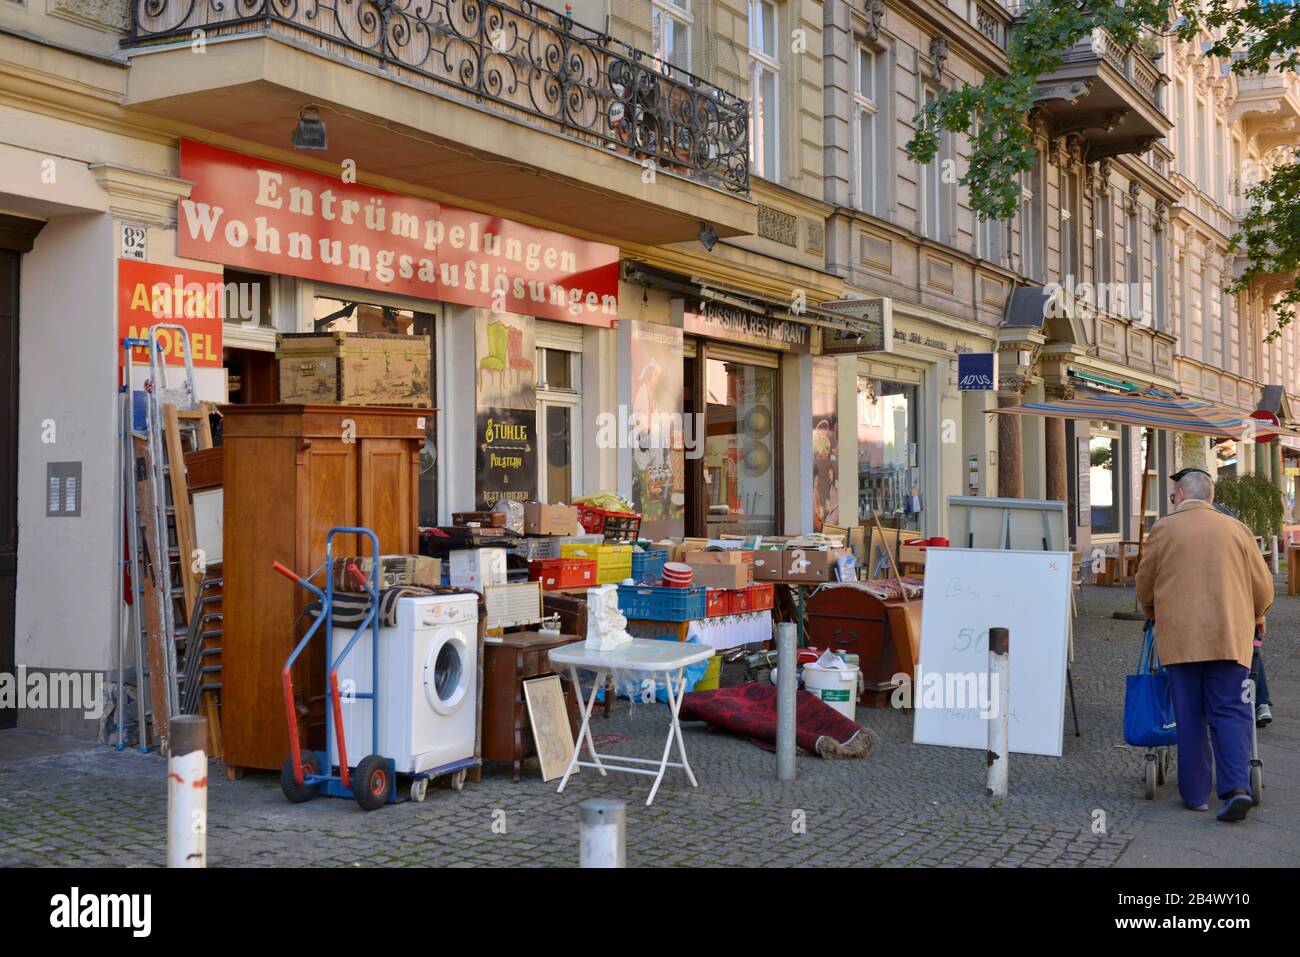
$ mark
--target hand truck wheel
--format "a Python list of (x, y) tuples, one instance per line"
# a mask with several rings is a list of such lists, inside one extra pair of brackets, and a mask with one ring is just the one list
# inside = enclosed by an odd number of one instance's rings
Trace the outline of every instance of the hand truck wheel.
[(386, 759), (377, 754), (371, 754), (361, 760), (354, 770), (351, 783), (354, 796), (361, 807), (368, 811), (377, 809), (387, 803), (392, 786), (391, 773)]
[(410, 790), (410, 799), (415, 802), (423, 802), (426, 798), (428, 786), (428, 778), (416, 778), (411, 781)]
[(1159, 749), (1157, 764), (1157, 774), (1156, 783), (1163, 786), (1167, 781), (1168, 777), (1169, 761), (1169, 750), (1167, 747)]
[[(317, 796), (319, 792), (319, 784), (305, 784), (299, 785), (295, 779), (292, 757), (286, 759), (280, 779), (282, 791), (287, 799), (292, 803), (303, 803)], [(320, 760), (313, 751), (301, 750), (300, 757), (304, 778), (308, 775), (318, 775), (322, 772)]]
[(1157, 766), (1158, 762), (1156, 757), (1153, 753), (1149, 753), (1145, 756), (1144, 793), (1147, 800), (1152, 800), (1155, 796), (1157, 784)]
[(1262, 762), (1258, 759), (1252, 759), (1250, 766), (1249, 777), (1249, 781), (1252, 801), (1252, 805), (1257, 806), (1261, 803), (1262, 797)]
[(450, 780), (451, 788), (455, 791), (462, 791), (467, 775), (467, 769), (461, 769), (453, 774)]

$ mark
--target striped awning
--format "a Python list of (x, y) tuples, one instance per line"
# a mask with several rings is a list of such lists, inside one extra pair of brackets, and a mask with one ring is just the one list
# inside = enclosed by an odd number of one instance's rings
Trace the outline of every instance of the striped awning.
[(1027, 415), (1078, 420), (1094, 420), (1126, 424), (1132, 426), (1238, 439), (1249, 433), (1253, 435), (1277, 434), (1300, 437), (1300, 431), (1281, 426), (1275, 426), (1236, 412), (1188, 397), (1180, 393), (1148, 387), (1121, 393), (1095, 393), (1073, 399), (1047, 403), (1028, 403), (987, 410), (997, 414)]

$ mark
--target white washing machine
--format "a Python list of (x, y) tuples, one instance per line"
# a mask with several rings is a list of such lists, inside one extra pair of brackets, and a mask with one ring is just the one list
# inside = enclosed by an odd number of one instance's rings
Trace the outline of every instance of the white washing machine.
[[(457, 594), (399, 598), (396, 625), (379, 629), (379, 724), (378, 753), (394, 760), (398, 773), (418, 773), (473, 757), (476, 730), (478, 596)], [(347, 755), (352, 766), (372, 751), (372, 700), (353, 696), (372, 690), (371, 637), (368, 628), (338, 669)], [(337, 658), (354, 632), (350, 628), (334, 628), (333, 654)], [(337, 741), (333, 744), (330, 760), (337, 765)]]

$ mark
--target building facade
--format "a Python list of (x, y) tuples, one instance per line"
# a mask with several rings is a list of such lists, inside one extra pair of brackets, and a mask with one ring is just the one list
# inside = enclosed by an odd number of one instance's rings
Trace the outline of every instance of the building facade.
[[(996, 0), (575, 0), (556, 9), (505, 0), (489, 18), (473, 0), (299, 7), (270, 0), (221, 7), (122, 0), (0, 0), (0, 321), (4, 324), (3, 505), (10, 520), (0, 553), (0, 669), (110, 671), (114, 666), (117, 395), (124, 336), (158, 319), (156, 284), (220, 283), (220, 307), (189, 318), (199, 398), (234, 403), (276, 401), (276, 335), (328, 331), (415, 333), (430, 338), (430, 418), (421, 474), (421, 523), (435, 524), (503, 495), (557, 502), (608, 489), (634, 500), (654, 533), (774, 535), (856, 523), (874, 509), (924, 537), (947, 535), (946, 498), (959, 493), (1068, 500), (1075, 547), (1121, 547), (1139, 522), (1143, 438), (1127, 428), (990, 416), (995, 406), (1153, 383), (1249, 411), (1269, 385), (1284, 419), (1294, 398), (1295, 330), (1265, 345), (1269, 303), (1287, 277), (1230, 298), (1222, 290), (1239, 265), (1227, 247), (1245, 185), (1292, 144), (1299, 101), (1289, 77), (1248, 82), (1169, 40), (1121, 49), (1101, 33), (1071, 49), (1027, 118), (1039, 156), (1011, 221), (980, 222), (960, 181), (971, 153), (967, 136), (947, 136), (930, 165), (906, 158), (916, 112), (937, 93), (1003, 70), (1016, 13)], [(1282, 462), (1180, 439), (1160, 448), (1155, 474), (1196, 461), (1285, 475)], [(76, 512), (51, 507), (48, 482), (68, 465), (81, 468)], [(970, 392), (958, 380), (964, 355), (997, 355), (997, 380)], [(527, 451), (498, 457), (481, 438), (488, 422)], [(93, 732), (50, 715), (0, 713), (1, 720)], [(1148, 520), (1160, 512), (1163, 486), (1152, 477)], [(296, 149), (295, 136), (319, 134), (318, 149)]]

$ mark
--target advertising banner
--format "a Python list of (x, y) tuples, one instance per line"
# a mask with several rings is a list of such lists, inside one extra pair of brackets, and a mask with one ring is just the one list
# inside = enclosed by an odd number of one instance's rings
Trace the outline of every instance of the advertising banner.
[(526, 502), (536, 500), (538, 486), (538, 462), (534, 320), (529, 316), (497, 315), (481, 310), (476, 318), (476, 488), (478, 509), (491, 509), (500, 497)]
[[(220, 368), (222, 364), (222, 313), (225, 287), (222, 274), (122, 259), (118, 261), (118, 341), (117, 358), (119, 368), (124, 358), (120, 345), (123, 338), (147, 338), (149, 328), (159, 322), (182, 326), (188, 332), (193, 363), (196, 368)], [(184, 360), (179, 336), (164, 330), (158, 335), (163, 347), (164, 362), (168, 365), (184, 365)], [(131, 356), (134, 363), (147, 366), (149, 358), (146, 348), (136, 348)]]
[(837, 361), (833, 358), (814, 357), (812, 361), (812, 425), (811, 438), (813, 465), (813, 531), (821, 531), (823, 524), (839, 525), (838, 506), (839, 498), (840, 464), (838, 458), (838, 404)]
[(416, 297), (608, 328), (618, 318), (618, 247), (583, 240), (421, 198), (391, 192), (183, 139), (179, 175), (195, 183), (190, 197), (178, 203), (178, 251), (183, 256), (237, 267)]
[[(683, 391), (682, 328), (631, 320), (631, 368), (633, 372), (631, 422), (636, 440), (632, 453), (632, 503), (646, 521), (684, 523), (685, 485), (684, 425), (682, 417)], [(685, 526), (676, 528), (673, 534), (681, 534)]]

